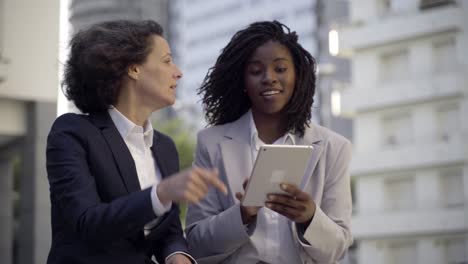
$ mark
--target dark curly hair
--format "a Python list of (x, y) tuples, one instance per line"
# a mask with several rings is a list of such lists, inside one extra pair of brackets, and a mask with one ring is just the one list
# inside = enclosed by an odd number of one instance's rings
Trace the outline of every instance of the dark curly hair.
[(275, 41), (287, 47), (291, 53), (295, 67), (296, 81), (294, 92), (289, 102), (285, 107), (286, 119), (286, 130), (303, 136), (306, 128), (310, 123), (316, 77), (316, 60), (298, 42), (298, 35), (283, 24), (277, 21), (264, 21), (251, 24), (246, 28), (237, 32), (222, 51), (215, 64), (208, 72), (201, 86), (198, 90), (198, 94), (202, 96), (202, 101), (207, 121), (210, 125), (219, 125), (235, 121), (248, 111), (252, 104), (244, 91), (244, 70), (247, 62), (257, 48), (269, 41)]
[(129, 66), (133, 64), (142, 64), (151, 50), (153, 41), (151, 36), (156, 35), (162, 36), (163, 30), (159, 24), (152, 20), (140, 21), (117, 20), (99, 23), (79, 32), (73, 36), (70, 42), (70, 55), (66, 63), (62, 88), (66, 97), (74, 102), (78, 109), (84, 113), (91, 113), (107, 110), (111, 104), (116, 102), (120, 89), (123, 77), (127, 72)]

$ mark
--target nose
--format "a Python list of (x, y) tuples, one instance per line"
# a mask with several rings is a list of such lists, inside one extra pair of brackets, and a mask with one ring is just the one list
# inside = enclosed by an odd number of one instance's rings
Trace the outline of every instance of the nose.
[(175, 66), (175, 70), (176, 70), (174, 74), (174, 76), (177, 80), (178, 79), (182, 78), (183, 74), (177, 66)]
[(277, 78), (276, 75), (273, 70), (266, 70), (262, 81), (266, 84), (275, 84), (277, 82)]

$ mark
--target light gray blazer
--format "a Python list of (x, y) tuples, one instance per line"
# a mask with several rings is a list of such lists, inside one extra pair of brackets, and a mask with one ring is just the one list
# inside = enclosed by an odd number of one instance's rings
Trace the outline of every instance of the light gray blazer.
[[(243, 192), (242, 182), (250, 174), (251, 160), (249, 121), (247, 114), (235, 121), (224, 125), (210, 127), (199, 132), (198, 137), (195, 160), (195, 165), (207, 168), (218, 168), (221, 180), (225, 183), (229, 190), (228, 197), (211, 187), (206, 197), (198, 204), (189, 206), (186, 222), (187, 226), (186, 230), (189, 249), (199, 263), (236, 263), (234, 259), (228, 258), (237, 250), (250, 240), (241, 219), (239, 203), (235, 196), (235, 192)], [(294, 235), (295, 241), (303, 263), (335, 263), (343, 257), (348, 248), (352, 243), (352, 237), (350, 233), (350, 222), (352, 207), (350, 184), (350, 179), (348, 170), (351, 154), (351, 144), (347, 139), (323, 127), (311, 123), (310, 128), (306, 129), (304, 137), (295, 136), (296, 145), (314, 145), (312, 162), (315, 163), (315, 168), (304, 190), (310, 194), (317, 206), (313, 220), (303, 234), (304, 239), (308, 241), (310, 246), (301, 242), (295, 224), (291, 222), (290, 228)]]

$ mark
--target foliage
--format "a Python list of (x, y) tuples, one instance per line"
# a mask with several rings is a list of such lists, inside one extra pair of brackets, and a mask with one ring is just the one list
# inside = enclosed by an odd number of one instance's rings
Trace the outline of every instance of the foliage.
[[(179, 160), (180, 170), (183, 170), (192, 166), (193, 159), (194, 155), (195, 145), (195, 135), (196, 131), (183, 122), (184, 121), (176, 117), (171, 119), (167, 120), (160, 119), (154, 122), (153, 126), (157, 130), (171, 137), (174, 141), (178, 151), (179, 155)], [(179, 203), (180, 217), (183, 227), (185, 227), (185, 219), (186, 215), (187, 207), (186, 203)]]

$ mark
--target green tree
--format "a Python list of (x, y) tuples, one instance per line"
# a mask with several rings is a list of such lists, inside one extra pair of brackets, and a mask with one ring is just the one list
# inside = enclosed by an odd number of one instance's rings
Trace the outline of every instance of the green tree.
[[(179, 156), (179, 162), (180, 170), (183, 170), (192, 166), (194, 156), (195, 144), (195, 135), (196, 131), (194, 128), (190, 127), (182, 120), (178, 118), (172, 118), (174, 119), (165, 120), (161, 119), (153, 122), (153, 127), (157, 130), (169, 136), (174, 140)], [(187, 203), (179, 203), (180, 217), (183, 227), (185, 227), (185, 220), (187, 208)]]

